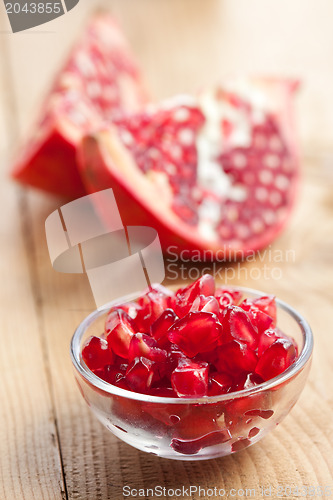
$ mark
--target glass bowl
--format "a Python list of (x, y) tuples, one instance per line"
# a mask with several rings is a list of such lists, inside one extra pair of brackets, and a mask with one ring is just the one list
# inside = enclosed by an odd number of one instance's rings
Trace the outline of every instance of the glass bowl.
[[(261, 439), (281, 422), (297, 401), (304, 386), (310, 368), (313, 343), (311, 328), (302, 316), (286, 303), (276, 298), (279, 328), (297, 342), (299, 356), (295, 363), (277, 377), (254, 387), (240, 391), (217, 396), (203, 397), (197, 399), (160, 397), (132, 392), (112, 385), (101, 379), (88, 369), (81, 357), (82, 343), (91, 335), (99, 336), (104, 330), (104, 324), (107, 313), (114, 304), (110, 303), (86, 317), (75, 331), (71, 343), (71, 354), (75, 377), (82, 395), (93, 412), (106, 428), (123, 441), (140, 450), (166, 458), (180, 460), (204, 460), (228, 455), (248, 447)], [(260, 291), (239, 287), (234, 287), (244, 293), (245, 297), (253, 298), (266, 295)]]

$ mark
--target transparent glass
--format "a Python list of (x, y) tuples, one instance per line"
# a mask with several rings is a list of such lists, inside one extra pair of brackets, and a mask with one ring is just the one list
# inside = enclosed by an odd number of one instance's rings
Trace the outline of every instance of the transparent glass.
[[(257, 442), (285, 418), (298, 399), (303, 388), (310, 368), (313, 345), (311, 328), (302, 316), (287, 304), (277, 299), (278, 325), (283, 332), (294, 338), (298, 346), (299, 356), (296, 362), (279, 376), (255, 387), (237, 392), (211, 397), (204, 397), (197, 399), (160, 397), (130, 392), (107, 383), (90, 371), (82, 360), (81, 349), (86, 338), (91, 335), (99, 336), (103, 332), (106, 315), (113, 303), (107, 304), (103, 309), (95, 311), (83, 320), (74, 333), (71, 344), (71, 356), (74, 367), (75, 377), (82, 395), (93, 412), (106, 428), (123, 441), (143, 451), (166, 458), (180, 460), (201, 460), (225, 456), (245, 448)], [(266, 294), (255, 290), (238, 287), (247, 297), (258, 297)]]

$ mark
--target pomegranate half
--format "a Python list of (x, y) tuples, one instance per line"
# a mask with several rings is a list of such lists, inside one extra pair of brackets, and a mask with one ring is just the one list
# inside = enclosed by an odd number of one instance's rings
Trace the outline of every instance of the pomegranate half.
[(99, 125), (105, 120), (109, 121), (119, 116), (120, 113), (137, 111), (147, 99), (139, 71), (124, 37), (111, 15), (102, 13), (92, 18), (72, 50), (66, 63), (58, 75), (49, 96), (45, 100), (39, 121), (32, 134), (16, 161), (11, 175), (20, 182), (66, 197), (75, 198), (86, 193), (77, 168), (76, 157), (76, 147), (84, 133)]
[(173, 244), (179, 252), (184, 249), (200, 251), (203, 258), (213, 255), (244, 255), (268, 245), (281, 232), (289, 217), (295, 197), (299, 163), (292, 119), (292, 97), (297, 84), (293, 81), (272, 79), (253, 79), (245, 81), (238, 80), (203, 92), (196, 97), (181, 96), (157, 105), (149, 105), (144, 111), (116, 118), (113, 124), (85, 136), (78, 148), (78, 160), (83, 181), (88, 191), (92, 192), (111, 187), (114, 191), (124, 224), (148, 225), (157, 228), (164, 251)]

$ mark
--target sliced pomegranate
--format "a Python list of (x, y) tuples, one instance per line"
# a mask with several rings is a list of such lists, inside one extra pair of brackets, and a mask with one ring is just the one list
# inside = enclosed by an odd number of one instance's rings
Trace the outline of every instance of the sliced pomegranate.
[(217, 318), (214, 314), (200, 311), (201, 312), (191, 312), (177, 322), (169, 329), (168, 336), (170, 342), (174, 343), (190, 358), (198, 354), (210, 351), (217, 346), (222, 335), (222, 327)]
[(137, 111), (147, 99), (138, 69), (123, 35), (113, 19), (108, 14), (99, 14), (92, 19), (71, 52), (66, 63), (56, 78), (50, 94), (44, 103), (38, 125), (14, 166), (13, 177), (24, 183), (53, 193), (75, 198), (83, 195), (85, 191), (76, 163), (76, 147), (82, 136), (93, 127), (99, 126), (105, 120), (109, 121), (119, 117), (120, 113)]
[(208, 363), (196, 363), (192, 361), (180, 361), (177, 367), (173, 372), (171, 377), (172, 387), (179, 397), (201, 397), (207, 395), (208, 389)]
[(90, 370), (94, 371), (100, 369), (104, 369), (105, 366), (113, 363), (114, 357), (113, 353), (109, 348), (107, 341), (95, 336), (92, 336), (86, 340), (82, 350), (82, 357), (85, 363)]
[(297, 355), (294, 344), (289, 340), (279, 338), (264, 351), (258, 362), (255, 372), (262, 377), (263, 380), (269, 380), (284, 372), (296, 359)]
[(298, 173), (298, 157), (290, 121), (291, 97), (295, 88), (294, 81), (271, 80), (251, 81), (241, 87), (237, 84), (213, 89), (197, 97), (177, 99), (153, 106), (140, 113), (115, 120), (114, 124), (86, 136), (79, 148), (78, 157), (84, 181), (89, 193), (112, 186), (125, 224), (151, 225), (157, 229), (165, 252), (173, 244), (175, 252), (201, 250), (201, 257), (240, 255), (262, 248), (273, 240), (286, 224), (293, 204)]
[(130, 343), (132, 337), (135, 333), (133, 326), (133, 321), (122, 309), (118, 309), (111, 312), (108, 316), (105, 326), (105, 332), (108, 344), (113, 351), (119, 356), (123, 358), (128, 358), (129, 349)]

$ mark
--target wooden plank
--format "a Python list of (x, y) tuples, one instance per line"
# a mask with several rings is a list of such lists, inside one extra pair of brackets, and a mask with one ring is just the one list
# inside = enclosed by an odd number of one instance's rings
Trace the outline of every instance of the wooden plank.
[[(0, 322), (0, 359), (1, 373), (0, 396), (0, 498), (4, 500), (27, 499), (60, 500), (66, 497), (64, 488), (54, 412), (48, 377), (48, 368), (41, 336), (34, 282), (34, 277), (27, 254), (32, 252), (30, 231), (25, 214), (25, 198), (21, 190), (10, 181), (6, 169), (10, 145), (13, 141), (16, 128), (15, 117), (15, 100), (11, 92), (11, 81), (10, 66), (7, 55), (9, 35), (2, 32), (0, 36), (0, 107), (2, 111), (0, 118), (0, 155), (1, 159), (0, 188), (1, 205), (0, 222), (1, 257), (0, 264), (0, 300), (2, 312)], [(5, 28), (3, 15), (0, 16), (0, 27)]]

